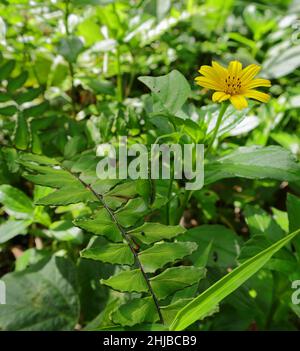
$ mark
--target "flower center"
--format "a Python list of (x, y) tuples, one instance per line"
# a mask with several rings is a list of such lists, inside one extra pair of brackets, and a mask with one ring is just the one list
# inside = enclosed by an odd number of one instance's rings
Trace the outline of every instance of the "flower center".
[(233, 76), (228, 75), (226, 79), (225, 80), (225, 92), (226, 94), (235, 95), (239, 94), (241, 89), (241, 81), (239, 77)]

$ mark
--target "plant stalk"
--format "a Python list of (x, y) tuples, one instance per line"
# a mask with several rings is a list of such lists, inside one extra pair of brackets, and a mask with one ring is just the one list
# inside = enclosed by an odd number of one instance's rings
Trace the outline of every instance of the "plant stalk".
[(225, 113), (228, 106), (229, 106), (228, 102), (222, 102), (217, 121), (212, 137), (209, 143), (208, 147), (206, 151), (208, 153), (211, 149), (216, 138), (221, 124), (222, 119)]

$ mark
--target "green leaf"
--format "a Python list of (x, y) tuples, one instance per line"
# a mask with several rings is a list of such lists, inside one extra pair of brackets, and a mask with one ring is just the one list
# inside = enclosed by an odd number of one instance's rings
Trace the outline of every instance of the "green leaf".
[(21, 92), (17, 94), (14, 98), (16, 102), (20, 105), (26, 102), (34, 100), (36, 98), (42, 93), (43, 89), (40, 87), (36, 88), (31, 88), (24, 92)]
[(9, 60), (11, 61), (8, 61), (0, 67), (0, 80), (4, 80), (8, 78), (13, 70), (15, 66), (16, 62), (13, 60)]
[(170, 325), (176, 316), (178, 312), (192, 300), (192, 298), (183, 298), (171, 303), (170, 305), (165, 306), (161, 306), (161, 310), (164, 320), (165, 324), (168, 326)]
[(158, 21), (161, 21), (168, 12), (170, 9), (171, 5), (171, 1), (169, 0), (151, 0), (147, 2), (146, 3), (146, 7), (145, 5), (144, 11), (147, 12), (152, 15), (157, 17)]
[(138, 183), (139, 185), (139, 180), (135, 181), (127, 181), (124, 183), (117, 185), (112, 189), (108, 191), (105, 195), (108, 196), (112, 196), (127, 197), (129, 198), (138, 195), (137, 189)]
[(15, 264), (15, 271), (22, 271), (26, 269), (28, 267), (34, 265), (43, 259), (51, 258), (51, 254), (50, 250), (42, 249), (31, 248), (24, 251), (21, 256), (17, 257)]
[(57, 165), (60, 163), (54, 159), (48, 157), (43, 155), (38, 155), (30, 153), (21, 153), (20, 156), (20, 160), (24, 162), (33, 162), (44, 165)]
[[(289, 194), (287, 196), (287, 208), (289, 223), (289, 228), (290, 232), (294, 231), (300, 228), (300, 198), (296, 197), (295, 195)], [(300, 256), (300, 238), (298, 237), (292, 242), (295, 244), (297, 251), (299, 258)]]
[(86, 85), (96, 94), (106, 94), (114, 96), (115, 94), (115, 88), (112, 82), (107, 80), (96, 78), (97, 79), (90, 77), (84, 77), (80, 80)]
[(82, 152), (85, 146), (86, 145), (85, 140), (82, 136), (78, 135), (70, 139), (66, 144), (64, 150), (64, 158), (66, 159), (70, 159), (76, 155), (80, 154), (81, 150)]
[(45, 101), (37, 105), (32, 106), (23, 110), (23, 113), (25, 117), (41, 117), (42, 114), (49, 109), (49, 102), (47, 101)]
[(16, 112), (17, 114), (18, 110), (16, 106), (15, 105), (11, 105), (9, 106), (1, 107), (0, 110), (0, 115), (9, 116), (13, 116)]
[(12, 99), (10, 95), (11, 94), (8, 94), (4, 92), (0, 92), (0, 102), (6, 102)]
[(5, 207), (5, 211), (9, 214), (19, 219), (28, 218), (32, 218), (34, 209), (31, 199), (26, 196), (22, 191), (7, 184), (2, 184), (4, 185), (0, 185), (0, 201)]
[(265, 235), (257, 234), (253, 236), (253, 237), (246, 241), (246, 242), (242, 247), (237, 259), (239, 263), (242, 263), (248, 259), (249, 259), (257, 254), (263, 250), (269, 247), (272, 243)]
[(127, 227), (134, 225), (140, 218), (148, 212), (148, 210), (146, 202), (141, 198), (130, 199), (126, 204), (126, 205), (116, 212), (116, 217), (118, 221), (122, 226)]
[(6, 285), (7, 296), (5, 305), (0, 305), (0, 329), (12, 331), (48, 331), (73, 330), (79, 318), (79, 299), (76, 290), (76, 273), (75, 268), (71, 262), (61, 257), (54, 257), (38, 271), (38, 264), (35, 269), (31, 268), (20, 272), (9, 273), (2, 278)]
[(170, 262), (174, 262), (175, 260), (180, 259), (190, 254), (197, 249), (197, 244), (193, 242), (178, 242), (172, 243), (162, 242), (160, 243), (155, 243), (152, 247), (141, 252), (139, 255), (140, 260), (146, 272), (154, 272), (158, 269), (163, 267), (166, 264)]
[(81, 251), (81, 257), (96, 260), (113, 264), (117, 264), (132, 265), (134, 262), (134, 257), (130, 249), (127, 244), (116, 244), (109, 243), (96, 247), (92, 247), (85, 249)]
[(115, 290), (123, 292), (147, 292), (148, 288), (145, 280), (139, 268), (135, 270), (125, 271), (123, 271), (116, 275), (111, 277), (108, 279), (103, 279), (102, 278), (101, 283), (106, 285), (109, 286)]
[(77, 228), (72, 225), (72, 221), (68, 220), (62, 220), (51, 223), (51, 224), (47, 230), (43, 230), (46, 235), (59, 241), (66, 241), (71, 242), (75, 244), (82, 244), (83, 240), (83, 238), (82, 231), (78, 228)]
[(158, 299), (163, 299), (177, 291), (185, 288), (199, 282), (199, 280), (205, 277), (206, 270), (203, 268), (192, 267), (186, 266), (181, 266), (179, 267), (174, 267), (166, 269), (164, 272), (150, 279), (151, 285)]
[(184, 308), (180, 310), (170, 326), (170, 330), (183, 330), (208, 313), (220, 302), (226, 297), (238, 288), (248, 279), (253, 275), (269, 261), (272, 256), (300, 233), (300, 230), (299, 230), (290, 234), (272, 245), (255, 256), (246, 261), (238, 267), (218, 281), (189, 303)]
[(300, 228), (300, 198), (293, 195), (289, 193), (288, 195), (287, 193), (287, 207), (289, 223), (289, 229), (290, 231), (294, 231)]
[(146, 244), (151, 244), (155, 242), (159, 241), (163, 239), (171, 239), (185, 232), (185, 229), (179, 225), (175, 226), (169, 226), (158, 223), (146, 222), (141, 226), (135, 229), (128, 232), (129, 234), (138, 239), (142, 242)]
[(71, 36), (73, 37), (64, 38), (60, 40), (58, 48), (58, 53), (64, 57), (67, 61), (71, 63), (75, 63), (79, 54), (80, 54), (83, 49), (83, 44), (79, 37)]
[(89, 190), (82, 186), (78, 185), (77, 187), (64, 187), (55, 191), (44, 197), (37, 200), (35, 203), (39, 205), (64, 205), (73, 204), (81, 202), (93, 202), (98, 201), (96, 197)]
[[(70, 173), (62, 169), (56, 168), (52, 168), (48, 166), (41, 166), (35, 163), (28, 162), (21, 160), (19, 162), (26, 168), (31, 171), (35, 171), (41, 174), (24, 174), (24, 177), (29, 180), (36, 184), (49, 187), (59, 188), (63, 187), (74, 188), (78, 187), (79, 189), (82, 188), (82, 184)], [(37, 160), (44, 160), (44, 162), (51, 162), (51, 159), (42, 156), (36, 155)]]
[(196, 265), (197, 261), (201, 263), (201, 258), (207, 255), (206, 251), (209, 245), (211, 245), (210, 253), (208, 261), (208, 266), (213, 266), (217, 265), (220, 267), (228, 268), (236, 265), (236, 259), (241, 241), (239, 237), (231, 230), (221, 225), (203, 225), (190, 229), (183, 235), (178, 238), (179, 241), (189, 241), (196, 242), (199, 248), (188, 258)]
[[(272, 48), (272, 56), (271, 52), (269, 57), (263, 64), (263, 71), (265, 75), (269, 78), (279, 78), (287, 75), (291, 73), (299, 67), (300, 67), (300, 62), (299, 58), (300, 52), (300, 45), (292, 46), (285, 48), (282, 50), (278, 50), (282, 44), (280, 45)], [(277, 51), (275, 54), (275, 50)]]
[(276, 223), (274, 219), (263, 210), (259, 208), (253, 206), (247, 205), (244, 212), (245, 214), (245, 219), (250, 231), (252, 236), (259, 235), (263, 235), (272, 242), (276, 241), (280, 239), (284, 236), (284, 233), (280, 226)]
[(290, 152), (278, 146), (272, 146), (264, 147), (253, 146), (249, 147), (240, 147), (229, 154), (207, 164), (205, 168), (205, 183), (208, 184), (212, 183), (224, 178), (241, 177), (252, 179), (261, 179), (268, 178), (283, 181), (299, 181), (300, 177), (300, 165), (292, 155)]
[(16, 148), (21, 150), (25, 150), (28, 148), (29, 142), (29, 130), (27, 122), (23, 115), (23, 114), (20, 113), (18, 116), (17, 125), (16, 123), (16, 128), (15, 132), (14, 141)]
[(8, 220), (0, 225), (0, 244), (5, 242), (13, 238), (18, 235), (22, 235), (27, 233), (27, 227), (33, 222), (30, 220), (22, 220), (16, 221), (12, 220)]
[(146, 76), (137, 78), (147, 86), (163, 105), (170, 113), (174, 114), (178, 112), (189, 96), (191, 92), (190, 86), (185, 78), (181, 73), (176, 70), (172, 70), (169, 74), (162, 76), (158, 77), (154, 77)]
[(8, 91), (12, 93), (13, 92), (18, 89), (22, 87), (27, 80), (28, 76), (28, 72), (24, 71), (18, 76), (14, 78), (10, 78), (8, 81), (7, 88)]
[(132, 300), (126, 304), (122, 305), (115, 311), (111, 315), (112, 320), (115, 324), (119, 324), (123, 326), (132, 326), (136, 324), (145, 323), (145, 322), (152, 323), (156, 322), (159, 319), (153, 299), (150, 297), (145, 298), (141, 298)]
[(118, 242), (122, 241), (122, 237), (119, 230), (117, 226), (112, 220), (110, 216), (104, 208), (98, 211), (93, 219), (76, 219), (74, 222), (75, 225), (87, 231), (97, 235), (102, 235), (111, 241)]

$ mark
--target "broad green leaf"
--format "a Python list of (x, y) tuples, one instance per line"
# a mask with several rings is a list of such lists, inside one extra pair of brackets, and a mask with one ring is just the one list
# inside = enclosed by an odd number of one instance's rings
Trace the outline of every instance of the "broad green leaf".
[(249, 259), (270, 246), (272, 243), (268, 237), (262, 234), (257, 234), (252, 237), (252, 238), (248, 239), (244, 245), (242, 247), (240, 253), (237, 258), (238, 262), (242, 263)]
[[(33, 162), (44, 165), (57, 165), (60, 163), (54, 159), (48, 157), (43, 155), (38, 155), (30, 153), (21, 153), (20, 158), (21, 161), (25, 162)], [(27, 163), (28, 167), (30, 165)]]
[(158, 321), (159, 317), (154, 303), (152, 297), (145, 297), (147, 298), (134, 299), (127, 303), (119, 307), (116, 311), (111, 314), (112, 321), (116, 324), (120, 324), (123, 326), (132, 326), (136, 324), (145, 323), (145, 322), (152, 323)]
[(38, 264), (35, 269), (31, 268), (19, 272), (9, 273), (2, 278), (6, 285), (7, 296), (5, 305), (0, 305), (0, 329), (12, 331), (49, 331), (70, 330), (74, 329), (79, 317), (79, 301), (76, 289), (76, 273), (75, 268), (71, 262), (61, 257), (53, 257), (50, 261), (38, 270)]
[(17, 258), (15, 264), (15, 271), (22, 271), (28, 267), (33, 265), (37, 263), (43, 259), (50, 258), (51, 256), (51, 251), (46, 249), (42, 249), (30, 248), (23, 252), (22, 255)]
[[(274, 141), (282, 146), (287, 149), (295, 155), (300, 154), (300, 138), (296, 134), (292, 134), (288, 132), (280, 131), (269, 134)], [(292, 97), (291, 100), (296, 100), (296, 97)], [(294, 107), (298, 107), (300, 106), (296, 106)]]
[(150, 279), (152, 287), (158, 299), (163, 299), (170, 295), (176, 291), (181, 290), (200, 281), (201, 279), (205, 277), (206, 270), (203, 268), (199, 268), (191, 266), (182, 266), (178, 267), (167, 268), (164, 272)]
[(80, 54), (83, 49), (83, 44), (79, 37), (71, 36), (73, 37), (64, 38), (60, 40), (58, 48), (58, 53), (64, 57), (67, 61), (71, 63), (75, 63), (79, 54)]
[(34, 100), (36, 98), (42, 93), (43, 89), (40, 87), (36, 88), (31, 88), (24, 92), (21, 92), (17, 94), (14, 98), (16, 102), (20, 105), (26, 102)]
[(43, 113), (49, 109), (49, 102), (47, 101), (45, 101), (37, 105), (32, 106), (23, 110), (23, 113), (25, 117), (40, 117)]
[(148, 249), (142, 251), (139, 255), (140, 260), (146, 272), (154, 272), (158, 269), (163, 267), (166, 263), (173, 262), (178, 259), (182, 259), (184, 257), (189, 255), (197, 249), (197, 244), (193, 242), (174, 242), (176, 243), (160, 242), (162, 243), (157, 243)]
[(141, 226), (135, 229), (128, 232), (129, 234), (138, 239), (142, 242), (146, 244), (151, 244), (158, 241), (165, 239), (171, 239), (185, 232), (185, 229), (179, 225), (177, 226), (169, 226), (158, 223), (146, 222)]
[[(87, 321), (90, 321), (95, 318), (99, 313), (103, 312), (110, 303), (110, 299), (111, 291), (102, 287), (100, 283), (100, 278), (107, 278), (114, 273), (115, 267), (109, 264), (104, 263), (86, 259), (80, 258), (77, 262), (77, 268), (79, 284), (79, 288), (81, 311), (81, 318)], [(123, 301), (118, 298), (119, 304)]]
[(24, 114), (19, 114), (18, 116), (15, 133), (14, 140), (15, 145), (17, 149), (21, 150), (25, 150), (28, 148), (30, 135), (29, 137), (29, 130), (27, 122), (23, 115)]
[(46, 235), (59, 241), (64, 241), (71, 242), (75, 244), (82, 244), (83, 240), (83, 238), (82, 231), (78, 228), (77, 228), (72, 225), (72, 221), (68, 220), (60, 220), (62, 221), (57, 221), (50, 224), (49, 229), (43, 231)]
[(22, 87), (26, 81), (28, 77), (28, 72), (24, 71), (18, 76), (13, 78), (11, 78), (8, 80), (7, 89), (9, 92), (13, 92), (18, 89)]
[(116, 217), (118, 221), (122, 226), (127, 227), (134, 225), (136, 222), (148, 212), (148, 208), (146, 202), (141, 198), (136, 198), (128, 201), (126, 205), (116, 212)]
[[(263, 70), (265, 75), (269, 78), (279, 78), (287, 75), (291, 73), (300, 66), (300, 61), (299, 57), (300, 53), (300, 45), (291, 46), (279, 51), (280, 45), (279, 43), (278, 47), (274, 47), (270, 50), (272, 50), (272, 56), (270, 52), (270, 56), (263, 64)], [(275, 54), (275, 50), (277, 51)]]
[(82, 202), (93, 202), (98, 201), (96, 197), (89, 190), (82, 186), (78, 185), (77, 187), (64, 187), (53, 192), (46, 196), (37, 200), (35, 203), (39, 205), (65, 205), (77, 203)]
[(112, 82), (111, 81), (97, 78), (96, 79), (91, 77), (84, 77), (80, 80), (85, 84), (83, 85), (87, 85), (95, 94), (105, 94), (114, 96), (115, 94), (115, 88)]
[(134, 262), (134, 257), (128, 245), (126, 244), (116, 244), (108, 243), (98, 247), (93, 247), (87, 248), (81, 251), (81, 257), (96, 260), (113, 264), (117, 264), (132, 265)]
[(8, 78), (9, 77), (11, 73), (14, 69), (16, 62), (14, 60), (10, 60), (3, 64), (0, 68), (0, 80), (4, 80)]
[(274, 219), (263, 210), (249, 205), (247, 205), (244, 212), (245, 214), (245, 219), (250, 231), (253, 236), (258, 235), (263, 235), (272, 242), (276, 241), (280, 239), (284, 236), (284, 233), (280, 226), (276, 223)]
[(123, 240), (119, 230), (117, 226), (112, 220), (106, 209), (102, 208), (97, 212), (95, 217), (91, 219), (82, 219), (80, 218), (75, 220), (74, 223), (77, 226), (85, 230), (97, 235), (104, 235), (108, 239), (115, 242), (119, 242)]
[(101, 283), (106, 285), (109, 286), (115, 290), (123, 292), (147, 292), (148, 288), (145, 280), (140, 270), (141, 269), (135, 269), (136, 270), (123, 271), (116, 275), (111, 277), (108, 279), (103, 279), (102, 278)]
[(170, 326), (170, 330), (183, 330), (208, 313), (227, 296), (238, 288), (268, 262), (272, 256), (300, 233), (300, 230), (299, 230), (290, 234), (272, 245), (255, 256), (246, 261), (238, 267), (218, 281), (189, 303), (184, 308), (180, 310)]
[(11, 98), (10, 94), (4, 92), (0, 92), (0, 102), (6, 102), (10, 100), (11, 100)]
[(104, 194), (108, 192), (108, 191), (122, 181), (119, 179), (98, 179), (92, 184), (92, 188), (99, 194)]
[(279, 210), (276, 208), (272, 207), (272, 209), (273, 217), (275, 221), (285, 233), (291, 232), (294, 230), (290, 230), (289, 232), (289, 224), (288, 213), (284, 211)]
[(5, 211), (9, 214), (19, 219), (26, 218), (32, 218), (34, 209), (31, 199), (26, 196), (22, 191), (7, 184), (2, 184), (4, 185), (0, 185), (0, 201), (5, 207)]
[(16, 106), (14, 105), (8, 105), (10, 106), (1, 107), (0, 110), (0, 115), (9, 116), (13, 116), (16, 112), (17, 114), (18, 110)]
[(27, 233), (27, 227), (33, 222), (30, 220), (21, 220), (17, 221), (13, 220), (8, 220), (0, 225), (0, 243), (3, 243), (13, 238), (18, 235), (22, 235)]
[(138, 79), (147, 86), (169, 112), (174, 114), (178, 112), (189, 96), (191, 91), (190, 87), (187, 81), (183, 75), (176, 70), (172, 70), (168, 75), (157, 77), (139, 77)]
[(55, 169), (48, 167), (40, 166), (36, 166), (33, 164), (25, 163), (21, 162), (25, 167), (34, 170), (34, 169), (38, 170), (41, 174), (27, 174), (29, 173), (24, 174), (24, 177), (29, 180), (36, 184), (48, 187), (60, 188), (63, 187), (73, 188), (82, 187), (81, 183), (74, 177), (69, 173), (63, 170), (59, 169)]
[(201, 258), (208, 255), (207, 250), (209, 244), (211, 247), (208, 262), (209, 267), (217, 265), (220, 267), (228, 268), (236, 265), (236, 260), (241, 242), (240, 238), (231, 230), (221, 225), (202, 225), (188, 230), (177, 239), (180, 241), (189, 241), (196, 242), (199, 248), (188, 258), (196, 265), (199, 261), (201, 264)]
[(300, 177), (300, 165), (292, 155), (290, 152), (278, 146), (272, 146), (264, 147), (253, 146), (249, 147), (240, 147), (227, 155), (209, 163), (205, 167), (205, 183), (208, 184), (212, 183), (224, 178), (241, 177), (252, 179), (261, 179), (268, 178), (283, 181), (299, 181)]
[(137, 188), (137, 186), (139, 182), (139, 180), (135, 181), (128, 181), (124, 183), (117, 185), (106, 193), (106, 196), (115, 196), (126, 197), (130, 198), (135, 196), (138, 195)]
[(82, 136), (78, 135), (70, 139), (66, 144), (64, 150), (64, 158), (66, 159), (70, 159), (76, 155), (80, 154), (83, 149), (84, 149), (86, 144), (85, 140)]

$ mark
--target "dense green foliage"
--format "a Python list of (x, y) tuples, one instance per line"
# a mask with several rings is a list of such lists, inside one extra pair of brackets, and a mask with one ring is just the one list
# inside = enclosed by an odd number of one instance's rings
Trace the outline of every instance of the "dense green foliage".
[[(219, 0), (63, 0), (3, 0), (0, 5), (0, 277), (6, 285), (6, 304), (0, 304), (0, 330), (300, 330), (300, 305), (292, 302), (293, 282), (300, 279), (300, 41), (300, 0), (255, 1)], [(140, 143), (149, 149), (153, 143), (202, 144), (206, 146), (204, 184), (201, 190), (185, 190), (185, 180), (167, 179), (99, 179), (95, 171), (100, 158), (96, 153), (99, 143), (117, 144), (119, 136), (127, 136), (129, 145)], [(245, 65), (256, 63), (262, 66), (261, 76), (272, 80), (271, 99), (266, 105), (252, 101), (246, 109), (237, 112), (231, 105), (226, 111), (212, 147), (206, 150), (212, 140), (220, 105), (212, 103), (210, 92), (195, 85), (194, 80), (201, 65), (210, 64), (213, 59), (225, 65), (231, 60), (239, 60)]]

